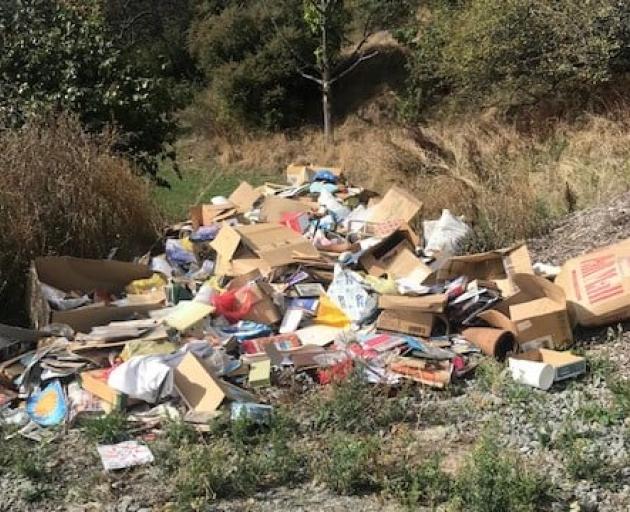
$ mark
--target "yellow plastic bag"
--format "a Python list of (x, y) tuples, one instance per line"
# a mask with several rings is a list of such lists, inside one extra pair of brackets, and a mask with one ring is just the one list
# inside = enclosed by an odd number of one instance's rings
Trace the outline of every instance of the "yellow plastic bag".
[(152, 290), (159, 289), (163, 288), (167, 283), (166, 279), (163, 275), (158, 273), (154, 273), (151, 278), (132, 281), (126, 288), (126, 292), (129, 294), (138, 295)]
[(350, 326), (351, 322), (347, 315), (325, 294), (320, 296), (318, 309), (315, 321), (316, 324), (321, 324), (335, 327), (344, 328), (344, 329)]

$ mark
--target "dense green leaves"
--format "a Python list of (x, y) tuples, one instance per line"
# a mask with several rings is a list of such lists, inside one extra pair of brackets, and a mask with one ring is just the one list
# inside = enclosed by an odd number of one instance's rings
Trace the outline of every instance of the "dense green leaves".
[(623, 60), (629, 42), (626, 25), (630, 9), (626, 3), (615, 0), (481, 0), (447, 1), (443, 0), (435, 3), (419, 31), (406, 41), (413, 51), (410, 67), (410, 91), (406, 104), (410, 112), (422, 111), (447, 94), (459, 104), (508, 106), (539, 102), (567, 92), (580, 92), (609, 81), (614, 73), (626, 67)]
[(3, 50), (0, 55), (0, 127), (9, 128), (20, 126), (31, 117), (63, 111), (76, 113), (89, 131), (99, 131), (109, 124), (116, 125), (120, 133), (118, 149), (129, 153), (144, 163), (150, 162), (150, 157), (161, 153), (174, 132), (174, 124), (169, 116), (172, 106), (172, 98), (161, 80), (144, 72), (133, 62), (125, 57), (108, 31), (98, 2), (64, 2), (60, 0), (18, 0), (0, 4), (0, 34)]

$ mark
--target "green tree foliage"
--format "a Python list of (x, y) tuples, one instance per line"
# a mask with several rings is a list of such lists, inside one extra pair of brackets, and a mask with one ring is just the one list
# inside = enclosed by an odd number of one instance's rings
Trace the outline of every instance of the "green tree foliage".
[(507, 106), (530, 104), (569, 93), (583, 92), (610, 80), (614, 73), (626, 70), (628, 61), (628, 23), (630, 8), (628, 3), (615, 0), (442, 0), (435, 2), (425, 15), (418, 33), (408, 34), (403, 39), (413, 51), (409, 66), (410, 84), (406, 105), (408, 113), (418, 114), (448, 95), (459, 104)]
[[(215, 122), (243, 124), (250, 127), (276, 129), (295, 125), (305, 119), (307, 112), (312, 112), (321, 98), (325, 67), (331, 82), (361, 58), (367, 39), (376, 31), (394, 26), (413, 11), (410, 6), (415, 2), (407, 0), (332, 0), (323, 2), (315, 0), (201, 0), (198, 6), (197, 21), (193, 22), (190, 34), (190, 47), (198, 65), (203, 71), (208, 81)], [(326, 32), (326, 45), (322, 41), (323, 27)], [(309, 75), (316, 80), (307, 80), (304, 75)], [(320, 10), (326, 5), (325, 14)]]
[(111, 36), (98, 1), (76, 2), (58, 0), (17, 0), (0, 2), (0, 38), (3, 50), (0, 54), (0, 128), (12, 128), (20, 126), (34, 115), (38, 116), (61, 111), (76, 113), (88, 131), (99, 132), (108, 124), (114, 124), (120, 132), (117, 149), (128, 153), (145, 165), (146, 171), (155, 173), (156, 165), (153, 156), (163, 153), (164, 144), (172, 140), (175, 125), (169, 113), (172, 108), (172, 96), (161, 79), (150, 75), (124, 56), (123, 52)]
[(297, 75), (297, 70), (306, 62), (311, 62), (317, 44), (306, 28), (301, 12), (302, 0), (265, 0), (246, 2), (239, 0), (205, 0), (198, 7), (198, 15), (190, 30), (190, 49), (208, 82), (215, 121), (220, 124), (242, 123), (246, 126), (273, 129), (294, 125), (303, 119), (306, 106), (316, 96), (316, 88)]

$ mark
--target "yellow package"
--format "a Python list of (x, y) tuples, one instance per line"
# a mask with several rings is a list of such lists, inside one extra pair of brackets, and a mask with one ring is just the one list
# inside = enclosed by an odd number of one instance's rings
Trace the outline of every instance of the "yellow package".
[(138, 295), (147, 292), (151, 290), (163, 288), (167, 283), (166, 279), (163, 275), (158, 273), (154, 273), (151, 278), (132, 281), (126, 288), (126, 292), (129, 294)]
[(350, 326), (351, 322), (347, 315), (325, 294), (320, 296), (317, 314), (315, 319), (315, 323), (342, 328), (346, 328)]

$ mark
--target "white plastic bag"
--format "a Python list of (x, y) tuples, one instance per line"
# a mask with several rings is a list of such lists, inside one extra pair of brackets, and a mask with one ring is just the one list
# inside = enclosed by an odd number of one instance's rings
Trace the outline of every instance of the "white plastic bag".
[(377, 306), (375, 298), (362, 286), (360, 278), (353, 272), (336, 264), (334, 272), (334, 277), (327, 291), (328, 296), (343, 310), (353, 323), (359, 323), (368, 318), (375, 310)]
[(425, 221), (423, 224), (423, 229), (426, 242), (425, 249), (426, 254), (437, 256), (441, 258), (457, 255), (465, 238), (470, 234), (471, 228), (459, 218), (453, 215), (448, 209), (444, 209), (439, 220), (435, 221)]
[(138, 356), (132, 358), (114, 369), (110, 374), (108, 380), (108, 385), (114, 389), (134, 398), (151, 403), (157, 402), (161, 397), (170, 395), (173, 390), (173, 376), (171, 367), (165, 361), (164, 356)]

